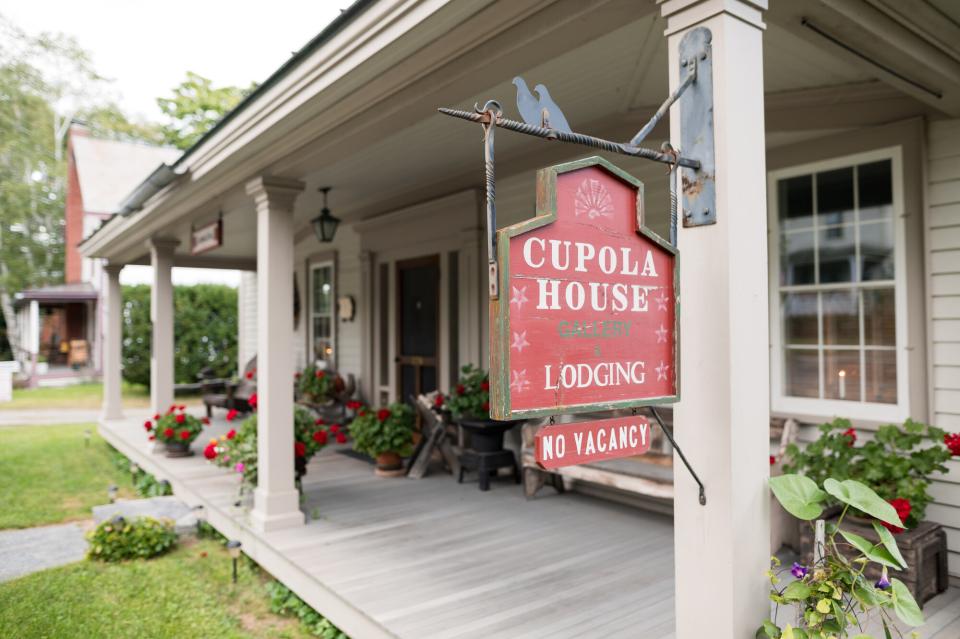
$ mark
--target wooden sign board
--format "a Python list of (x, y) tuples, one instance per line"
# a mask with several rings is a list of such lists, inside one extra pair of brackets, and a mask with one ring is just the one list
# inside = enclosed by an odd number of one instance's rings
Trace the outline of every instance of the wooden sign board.
[(193, 229), (191, 231), (191, 254), (196, 255), (222, 246), (223, 238), (223, 224), (222, 218), (215, 221)]
[(647, 453), (650, 447), (651, 430), (649, 421), (641, 416), (630, 416), (587, 422), (547, 426), (541, 429), (535, 437), (535, 461), (542, 468), (548, 469)]
[(678, 400), (678, 256), (675, 248), (644, 225), (643, 184), (602, 158), (596, 157), (544, 169), (538, 173), (536, 217), (497, 231), (500, 297), (490, 302), (491, 366), (491, 416), (499, 420), (618, 409), (640, 405), (673, 403)]

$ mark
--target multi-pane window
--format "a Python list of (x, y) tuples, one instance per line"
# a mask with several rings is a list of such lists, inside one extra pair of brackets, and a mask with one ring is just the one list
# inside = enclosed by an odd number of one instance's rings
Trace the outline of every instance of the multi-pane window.
[(778, 179), (775, 184), (779, 265), (778, 295), (780, 332), (781, 395), (792, 397), (889, 404), (897, 404), (896, 318), (895, 301), (895, 232), (892, 161), (887, 159)]
[(334, 354), (335, 328), (335, 312), (334, 267), (332, 262), (324, 262), (311, 265), (311, 297), (310, 318), (311, 342), (313, 349), (313, 358), (315, 362), (325, 362), (332, 366)]

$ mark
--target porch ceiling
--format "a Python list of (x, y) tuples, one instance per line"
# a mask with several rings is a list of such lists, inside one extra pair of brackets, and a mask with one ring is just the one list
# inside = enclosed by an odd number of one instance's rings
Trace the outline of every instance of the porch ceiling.
[[(644, 123), (668, 91), (665, 25), (653, 0), (598, 0), (577, 3), (557, 0), (542, 2), (496, 34), (443, 60), (388, 95), (375, 93), (377, 86), (392, 86), (400, 69), (416, 56), (397, 61), (375, 81), (355, 89), (347, 101), (355, 109), (336, 126), (324, 128), (324, 122), (335, 117), (332, 108), (316, 114), (296, 131), (278, 122), (248, 144), (260, 151), (261, 163), (254, 171), (239, 174), (215, 196), (194, 202), (189, 212), (155, 234), (176, 237), (182, 241), (177, 253), (189, 253), (189, 225), (225, 213), (225, 242), (209, 258), (254, 258), (256, 245), (253, 207), (243, 193), (243, 183), (253, 175), (265, 173), (305, 180), (309, 189), (297, 201), (296, 220), (302, 233), (309, 233), (309, 221), (321, 208), (317, 186), (332, 185), (330, 204), (335, 214), (349, 223), (482, 184), (480, 129), (435, 113), (439, 105), (469, 109), (491, 97), (500, 100), (509, 116), (516, 117), (513, 77), (521, 74), (530, 85), (546, 84), (576, 130), (614, 139), (627, 139)], [(952, 112), (954, 96), (948, 73), (932, 78), (915, 63), (906, 67), (921, 81), (943, 87), (944, 97), (936, 100), (832, 44), (800, 23), (807, 16), (858, 45), (875, 47), (877, 40), (850, 18), (851, 12), (873, 10), (864, 0), (823, 1), (772, 2), (764, 44), (768, 146), (790, 143), (852, 128), (878, 124), (917, 115)], [(499, 177), (523, 172), (587, 152), (504, 132), (497, 135), (497, 167)], [(131, 260), (144, 257), (140, 244), (132, 244), (116, 257)], [(482, 10), (460, 27), (467, 33), (487, 19)], [(658, 145), (668, 128), (665, 122), (652, 133), (649, 146)], [(215, 170), (197, 180), (213, 180)], [(291, 149), (277, 157), (276, 147)], [(420, 55), (433, 44), (426, 41)], [(123, 236), (136, 235), (134, 227)]]

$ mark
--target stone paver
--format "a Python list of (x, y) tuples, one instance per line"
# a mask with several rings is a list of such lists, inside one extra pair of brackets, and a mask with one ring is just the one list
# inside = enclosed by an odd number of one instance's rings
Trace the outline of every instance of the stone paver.
[(127, 519), (133, 519), (144, 516), (156, 519), (169, 519), (174, 521), (176, 531), (180, 534), (188, 534), (194, 532), (197, 526), (197, 521), (191, 508), (174, 496), (164, 496), (144, 499), (120, 500), (114, 503), (96, 506), (92, 509), (95, 523), (98, 524), (119, 514)]
[(38, 571), (78, 561), (84, 558), (87, 546), (84, 527), (81, 523), (71, 523), (17, 530), (0, 531), (0, 582), (9, 580)]

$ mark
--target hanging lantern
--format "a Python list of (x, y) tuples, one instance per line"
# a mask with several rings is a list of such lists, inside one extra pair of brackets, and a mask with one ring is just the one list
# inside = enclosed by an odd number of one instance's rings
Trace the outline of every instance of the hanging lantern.
[(316, 235), (319, 241), (325, 243), (329, 243), (333, 241), (337, 229), (340, 223), (340, 219), (332, 215), (327, 205), (327, 199), (328, 193), (331, 187), (323, 187), (318, 190), (323, 193), (323, 207), (319, 216), (312, 220), (312, 224)]

